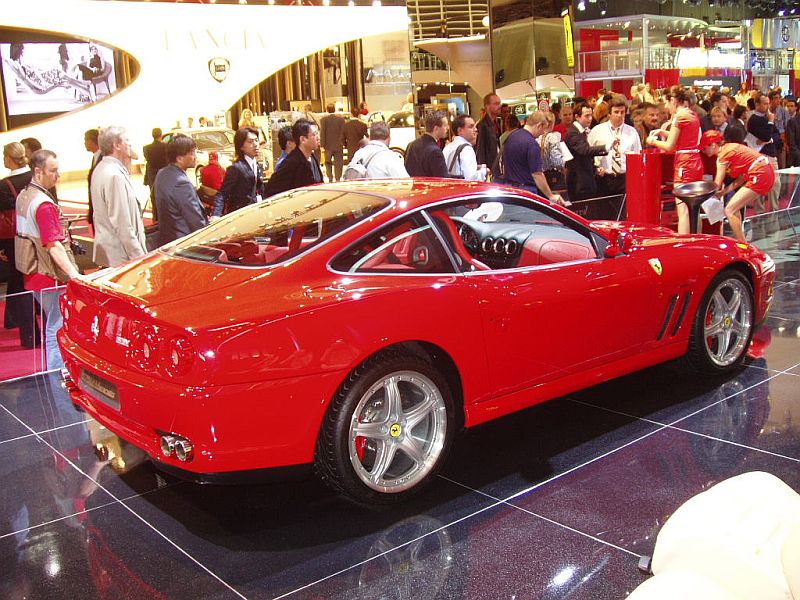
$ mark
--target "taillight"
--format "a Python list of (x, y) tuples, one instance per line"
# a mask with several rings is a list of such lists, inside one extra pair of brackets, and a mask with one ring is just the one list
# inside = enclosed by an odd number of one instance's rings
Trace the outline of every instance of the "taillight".
[(170, 376), (180, 376), (186, 374), (193, 364), (195, 353), (189, 339), (183, 336), (176, 336), (171, 338), (165, 347), (161, 362), (162, 369)]
[(63, 325), (66, 326), (71, 314), (70, 310), (71, 306), (71, 303), (67, 297), (66, 293), (61, 295), (59, 301), (60, 305), (60, 309), (63, 316)]
[(134, 365), (145, 372), (153, 372), (158, 368), (160, 345), (158, 335), (152, 328), (134, 324), (131, 328), (133, 335), (133, 342), (130, 347), (129, 356)]

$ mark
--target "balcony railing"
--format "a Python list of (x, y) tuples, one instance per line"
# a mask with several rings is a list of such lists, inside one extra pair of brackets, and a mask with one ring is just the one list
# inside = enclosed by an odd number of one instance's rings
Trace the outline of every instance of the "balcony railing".
[(577, 73), (605, 72), (612, 76), (618, 73), (626, 74), (635, 73), (641, 73), (643, 69), (642, 52), (641, 48), (624, 48), (620, 49), (583, 52), (578, 53)]

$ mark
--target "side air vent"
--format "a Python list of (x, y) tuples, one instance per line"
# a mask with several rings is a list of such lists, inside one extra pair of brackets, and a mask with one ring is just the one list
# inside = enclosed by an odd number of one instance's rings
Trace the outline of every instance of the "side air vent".
[(684, 320), (685, 316), (687, 312), (688, 306), (692, 297), (692, 292), (688, 292), (684, 294), (683, 301), (678, 317), (673, 328), (669, 334), (674, 337), (678, 332)]
[(661, 341), (671, 320), (678, 300), (678, 295), (673, 295), (670, 299), (663, 321), (662, 325), (656, 339)]

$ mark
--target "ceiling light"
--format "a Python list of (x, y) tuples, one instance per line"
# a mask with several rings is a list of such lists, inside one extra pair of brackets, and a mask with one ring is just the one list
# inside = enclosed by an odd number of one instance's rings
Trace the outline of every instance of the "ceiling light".
[(482, 22), (482, 26), (488, 28), (490, 25), (490, 19), (488, 15), (485, 15), (482, 19), (481, 24)]
[(578, 10), (583, 11), (587, 10), (586, 9), (586, 7), (585, 0), (580, 0), (577, 6)]

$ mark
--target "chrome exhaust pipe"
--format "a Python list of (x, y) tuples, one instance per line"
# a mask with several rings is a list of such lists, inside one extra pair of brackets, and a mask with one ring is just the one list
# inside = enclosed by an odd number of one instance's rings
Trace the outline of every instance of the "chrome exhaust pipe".
[(171, 456), (175, 452), (176, 444), (176, 440), (175, 436), (169, 435), (165, 435), (160, 438), (160, 445), (162, 453), (166, 456)]
[(193, 446), (191, 442), (187, 439), (182, 438), (178, 438), (175, 444), (175, 454), (177, 459), (183, 462), (190, 461), (193, 457)]

